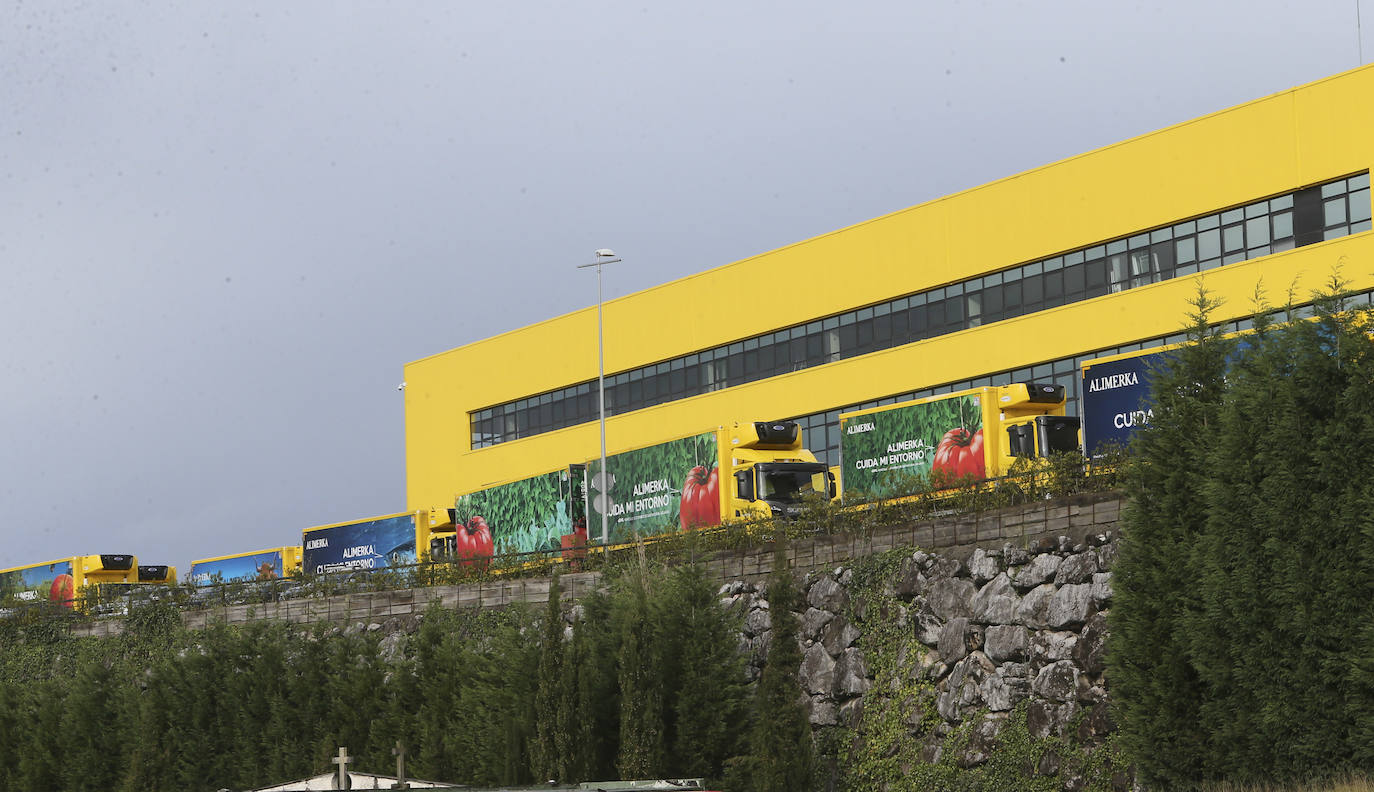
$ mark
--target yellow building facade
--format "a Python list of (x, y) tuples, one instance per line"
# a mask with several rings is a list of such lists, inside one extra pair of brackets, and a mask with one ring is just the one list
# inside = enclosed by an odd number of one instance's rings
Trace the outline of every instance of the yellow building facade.
[[(1077, 367), (1087, 359), (1176, 340), (1199, 282), (1225, 303), (1215, 320), (1236, 323), (1251, 315), (1257, 286), (1276, 304), (1326, 285), (1337, 271), (1353, 290), (1374, 291), (1374, 238), (1370, 230), (1369, 175), (1374, 149), (1374, 67), (1364, 67), (617, 299), (604, 304), (608, 452), (613, 453), (742, 421), (800, 419), (808, 447), (829, 464), (838, 464), (838, 412), (914, 397), (1010, 381), (1056, 381), (1077, 394)], [(591, 460), (598, 455), (596, 306), (411, 362), (404, 368), (408, 510), (449, 508), (458, 494)]]

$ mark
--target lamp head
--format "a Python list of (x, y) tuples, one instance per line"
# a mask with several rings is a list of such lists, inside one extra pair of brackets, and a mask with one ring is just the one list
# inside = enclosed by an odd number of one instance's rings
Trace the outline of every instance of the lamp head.
[(608, 258), (613, 257), (616, 255), (613, 250), (605, 248), (594, 251), (594, 255), (599, 258)]

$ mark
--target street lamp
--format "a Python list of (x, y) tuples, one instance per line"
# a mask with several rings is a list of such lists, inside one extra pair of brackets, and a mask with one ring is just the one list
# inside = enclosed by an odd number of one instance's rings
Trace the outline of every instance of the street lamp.
[(608, 517), (607, 512), (610, 504), (609, 481), (606, 458), (606, 414), (604, 384), (604, 338), (602, 316), (602, 265), (616, 263), (621, 261), (611, 249), (602, 248), (594, 251), (595, 261), (576, 267), (580, 269), (596, 267), (598, 288), (597, 319), (598, 341), (598, 384), (600, 435), (600, 467), (599, 474), (601, 482), (601, 541), (603, 545), (608, 544)]

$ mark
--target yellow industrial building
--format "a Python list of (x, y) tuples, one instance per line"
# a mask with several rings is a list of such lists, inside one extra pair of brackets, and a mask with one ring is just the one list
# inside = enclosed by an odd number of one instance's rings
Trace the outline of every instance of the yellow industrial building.
[[(1374, 157), (1374, 71), (1364, 67), (607, 302), (604, 307), (608, 450), (612, 453), (741, 421), (797, 419), (819, 460), (838, 464), (838, 412), (909, 398), (1014, 381), (1056, 382), (1069, 388), (1071, 413), (1080, 364), (1089, 359), (1177, 340), (1199, 281), (1225, 302), (1217, 320), (1243, 325), (1260, 283), (1274, 302), (1321, 287), (1338, 271), (1358, 291), (1374, 290), (1374, 235), (1370, 235), (1369, 173)], [(410, 363), (404, 370), (408, 510), (452, 507), (455, 495), (586, 461), (599, 455), (597, 392), (597, 310), (594, 306)]]

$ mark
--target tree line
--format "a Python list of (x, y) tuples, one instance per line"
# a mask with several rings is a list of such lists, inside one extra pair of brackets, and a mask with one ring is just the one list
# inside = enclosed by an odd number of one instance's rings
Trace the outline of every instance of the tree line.
[(1222, 337), (1207, 322), (1217, 303), (1204, 292), (1197, 297), (1190, 340), (1153, 377), (1153, 422), (1133, 443), (1125, 481), (1130, 504), (1123, 516), (1121, 555), (1114, 572), (1115, 605), (1110, 618), (1109, 679), (1123, 743), (1149, 788), (1188, 789), (1221, 783), (1268, 785), (1374, 771), (1374, 427), (1374, 344), (1369, 307), (1347, 305), (1336, 281), (1303, 316), (1290, 309), (1275, 318), (1260, 299), (1252, 333)]
[(571, 607), (561, 600), (557, 578), (547, 608), (494, 611), (431, 610), (401, 646), (378, 633), (262, 622), (188, 631), (170, 606), (147, 605), (129, 616), (123, 635), (106, 639), (74, 639), (41, 624), (0, 626), (0, 790), (190, 790), (243, 789), (326, 773), (338, 746), (348, 746), (356, 770), (394, 774), (396, 741), (407, 747), (407, 775), (475, 786), (518, 785), (624, 778), (703, 777), (712, 783), (771, 792), (808, 788), (811, 771), (810, 729), (799, 701), (797, 626), (789, 605), (800, 596), (784, 562), (771, 580), (773, 636), (760, 680), (749, 683), (739, 636), (740, 613), (721, 607), (714, 585), (696, 563), (660, 568), (637, 562), (607, 573), (604, 588)]

